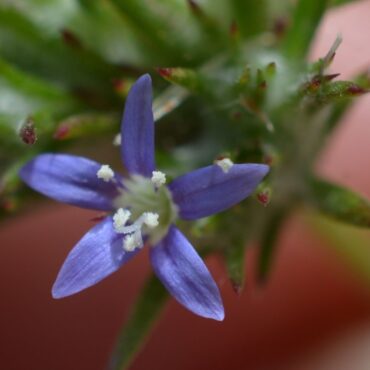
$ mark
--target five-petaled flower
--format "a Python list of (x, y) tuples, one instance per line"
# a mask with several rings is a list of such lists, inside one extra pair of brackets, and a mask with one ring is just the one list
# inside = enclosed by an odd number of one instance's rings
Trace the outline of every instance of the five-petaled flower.
[(179, 177), (166, 186), (166, 175), (156, 170), (154, 156), (154, 126), (152, 108), (152, 89), (150, 75), (143, 75), (133, 86), (127, 98), (121, 129), (121, 157), (129, 175), (125, 178), (113, 171), (110, 167), (82, 157), (58, 154), (42, 154), (27, 163), (20, 171), (21, 178), (31, 187), (41, 193), (59, 201), (86, 208), (108, 211), (109, 215), (89, 231), (70, 252), (59, 273), (52, 289), (53, 298), (69, 296), (93, 285), (117, 270), (140, 250), (144, 244), (150, 246), (150, 259), (155, 273), (175, 299), (191, 311), (201, 316), (220, 320), (224, 319), (224, 309), (218, 288), (206, 266), (191, 244), (174, 224), (177, 218), (192, 220), (212, 215), (233, 206), (248, 196), (267, 173), (268, 166), (260, 164), (234, 164), (230, 161), (214, 164), (194, 171)]

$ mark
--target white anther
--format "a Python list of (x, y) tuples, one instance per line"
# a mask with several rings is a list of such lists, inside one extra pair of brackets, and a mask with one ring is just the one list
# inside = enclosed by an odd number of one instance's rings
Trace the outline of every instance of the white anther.
[(124, 227), (131, 216), (131, 212), (128, 210), (121, 208), (119, 208), (115, 214), (113, 216), (113, 225), (116, 232), (120, 231), (121, 228)]
[(154, 228), (158, 226), (159, 224), (158, 217), (159, 219), (159, 214), (157, 213), (150, 212), (146, 212), (142, 214), (143, 218), (143, 223), (150, 228)]
[(116, 146), (120, 146), (121, 144), (121, 134), (119, 133), (116, 135), (115, 136), (113, 140), (113, 145)]
[(224, 159), (217, 160), (216, 159), (215, 164), (219, 166), (222, 170), (224, 173), (228, 173), (230, 169), (234, 164), (229, 158), (222, 158)]
[(109, 182), (113, 177), (114, 179), (114, 173), (112, 169), (111, 169), (109, 165), (102, 165), (96, 174), (98, 178), (104, 180), (102, 181)]
[(157, 187), (159, 187), (165, 184), (166, 182), (166, 176), (163, 172), (159, 171), (153, 171), (152, 173), (151, 182)]
[(142, 237), (140, 231), (132, 234), (126, 235), (124, 239), (123, 240), (123, 249), (128, 252), (132, 252), (133, 251), (137, 248), (141, 248), (143, 245)]

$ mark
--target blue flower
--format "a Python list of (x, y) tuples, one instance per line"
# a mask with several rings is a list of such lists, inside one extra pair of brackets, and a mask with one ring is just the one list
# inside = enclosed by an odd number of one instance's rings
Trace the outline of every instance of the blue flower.
[(27, 163), (20, 171), (20, 176), (31, 188), (58, 201), (86, 208), (107, 211), (111, 214), (86, 233), (69, 254), (60, 271), (52, 289), (53, 298), (60, 298), (74, 294), (95, 284), (117, 270), (134, 256), (145, 244), (150, 246), (150, 259), (155, 273), (175, 299), (196, 315), (223, 321), (224, 309), (218, 288), (206, 266), (191, 244), (174, 224), (177, 218), (192, 220), (212, 215), (227, 209), (249, 196), (268, 171), (268, 166), (259, 164), (234, 164), (228, 159), (223, 159), (212, 165), (194, 171), (179, 177), (166, 186), (165, 174), (156, 170), (154, 155), (154, 126), (152, 108), (152, 89), (150, 75), (144, 75), (134, 84), (127, 98), (121, 129), (121, 157), (129, 175), (124, 178), (109, 167), (88, 159), (72, 155), (54, 154), (42, 154)]

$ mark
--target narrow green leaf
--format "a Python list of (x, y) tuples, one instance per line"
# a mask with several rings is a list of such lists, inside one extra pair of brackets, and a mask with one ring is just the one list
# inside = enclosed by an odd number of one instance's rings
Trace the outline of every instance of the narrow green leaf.
[[(351, 95), (347, 98), (341, 99), (335, 99), (332, 103), (331, 111), (326, 124), (326, 130), (329, 134), (337, 125), (341, 120), (343, 116), (348, 110), (352, 105), (355, 100), (351, 98), (357, 95)], [(364, 91), (370, 91), (370, 79), (367, 72), (360, 74), (354, 78), (354, 84)]]
[(334, 99), (346, 98), (351, 97), (362, 95), (368, 92), (367, 90), (360, 86), (350, 81), (335, 81), (327, 84), (324, 84), (322, 88), (319, 92), (318, 97), (320, 101), (328, 101)]
[(112, 355), (109, 366), (108, 365), (109, 370), (120, 370), (127, 369), (134, 357), (141, 348), (150, 330), (153, 326), (164, 306), (167, 301), (168, 293), (159, 280), (153, 275), (152, 275), (146, 283), (127, 322), (126, 326), (124, 326), (119, 336), (116, 347)]
[(228, 246), (224, 251), (225, 257), (225, 261), (228, 274), (233, 288), (235, 292), (239, 294), (242, 290), (244, 286), (245, 274), (245, 255), (247, 247), (246, 241), (243, 237), (238, 242)]
[(311, 193), (310, 204), (324, 214), (342, 222), (352, 225), (362, 227), (370, 227), (370, 201), (352, 191), (345, 188), (318, 178), (314, 178), (311, 182)]
[(287, 31), (283, 43), (282, 47), (286, 55), (291, 58), (304, 58), (308, 51), (321, 19), (327, 7), (328, 0), (298, 0), (293, 13), (290, 27)]
[(259, 281), (263, 284), (267, 280), (269, 272), (270, 272), (277, 243), (280, 230), (288, 214), (289, 210), (288, 206), (284, 207), (270, 206), (271, 207), (265, 219), (260, 241), (260, 248), (258, 260), (258, 266), (257, 277)]

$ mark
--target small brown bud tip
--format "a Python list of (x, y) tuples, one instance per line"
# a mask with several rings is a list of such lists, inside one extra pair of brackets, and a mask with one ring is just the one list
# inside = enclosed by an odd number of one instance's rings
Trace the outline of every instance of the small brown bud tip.
[(364, 94), (368, 92), (369, 91), (357, 85), (352, 85), (347, 88), (347, 92), (352, 95), (360, 95)]
[(230, 35), (233, 37), (237, 36), (239, 33), (239, 29), (237, 24), (235, 20), (233, 21), (232, 22), (230, 26)]
[(35, 127), (32, 118), (27, 118), (26, 122), (23, 124), (19, 132), (19, 135), (24, 143), (30, 145), (34, 145), (37, 140), (37, 136)]
[(311, 81), (310, 81), (308, 85), (311, 90), (315, 90), (321, 85), (322, 81), (321, 77), (317, 75), (318, 76), (314, 76)]
[(240, 111), (236, 111), (232, 113), (232, 118), (236, 120), (238, 120), (242, 117), (242, 113)]
[(70, 129), (69, 127), (65, 125), (60, 125), (55, 132), (53, 137), (58, 140), (61, 140), (66, 139), (69, 133)]
[(15, 211), (16, 207), (16, 202), (14, 200), (10, 199), (4, 199), (0, 204), (2, 209), (7, 212), (10, 212)]
[(243, 287), (240, 283), (233, 280), (231, 280), (231, 282), (232, 288), (237, 295), (240, 296), (242, 292), (243, 288)]
[(338, 73), (334, 74), (324, 75), (323, 78), (325, 81), (330, 81), (338, 77), (339, 75), (340, 77), (340, 73)]
[(201, 10), (199, 5), (193, 0), (187, 0), (189, 6), (192, 12), (197, 13), (197, 14), (201, 13)]
[(265, 90), (267, 87), (267, 83), (265, 80), (263, 81), (259, 84), (259, 88), (262, 90)]
[(121, 79), (113, 79), (112, 82), (114, 88), (116, 92), (120, 92), (124, 91), (125, 87), (125, 81)]
[(82, 48), (82, 44), (78, 37), (72, 32), (70, 30), (66, 29), (62, 29), (60, 32), (63, 40), (66, 44), (72, 47), (77, 48)]
[(271, 166), (273, 163), (273, 156), (271, 155), (265, 155), (263, 158), (263, 162), (268, 165)]
[(270, 200), (270, 196), (268, 191), (265, 191), (258, 193), (257, 196), (258, 201), (264, 206), (266, 207), (269, 204)]
[(276, 64), (275, 62), (271, 62), (267, 65), (266, 70), (269, 74), (272, 74), (276, 72)]
[(158, 73), (159, 73), (161, 77), (166, 78), (167, 78), (171, 77), (172, 73), (172, 68), (158, 68), (156, 69)]
[(285, 18), (280, 17), (275, 20), (273, 26), (273, 33), (279, 38), (283, 36), (287, 28), (288, 24), (287, 19)]

